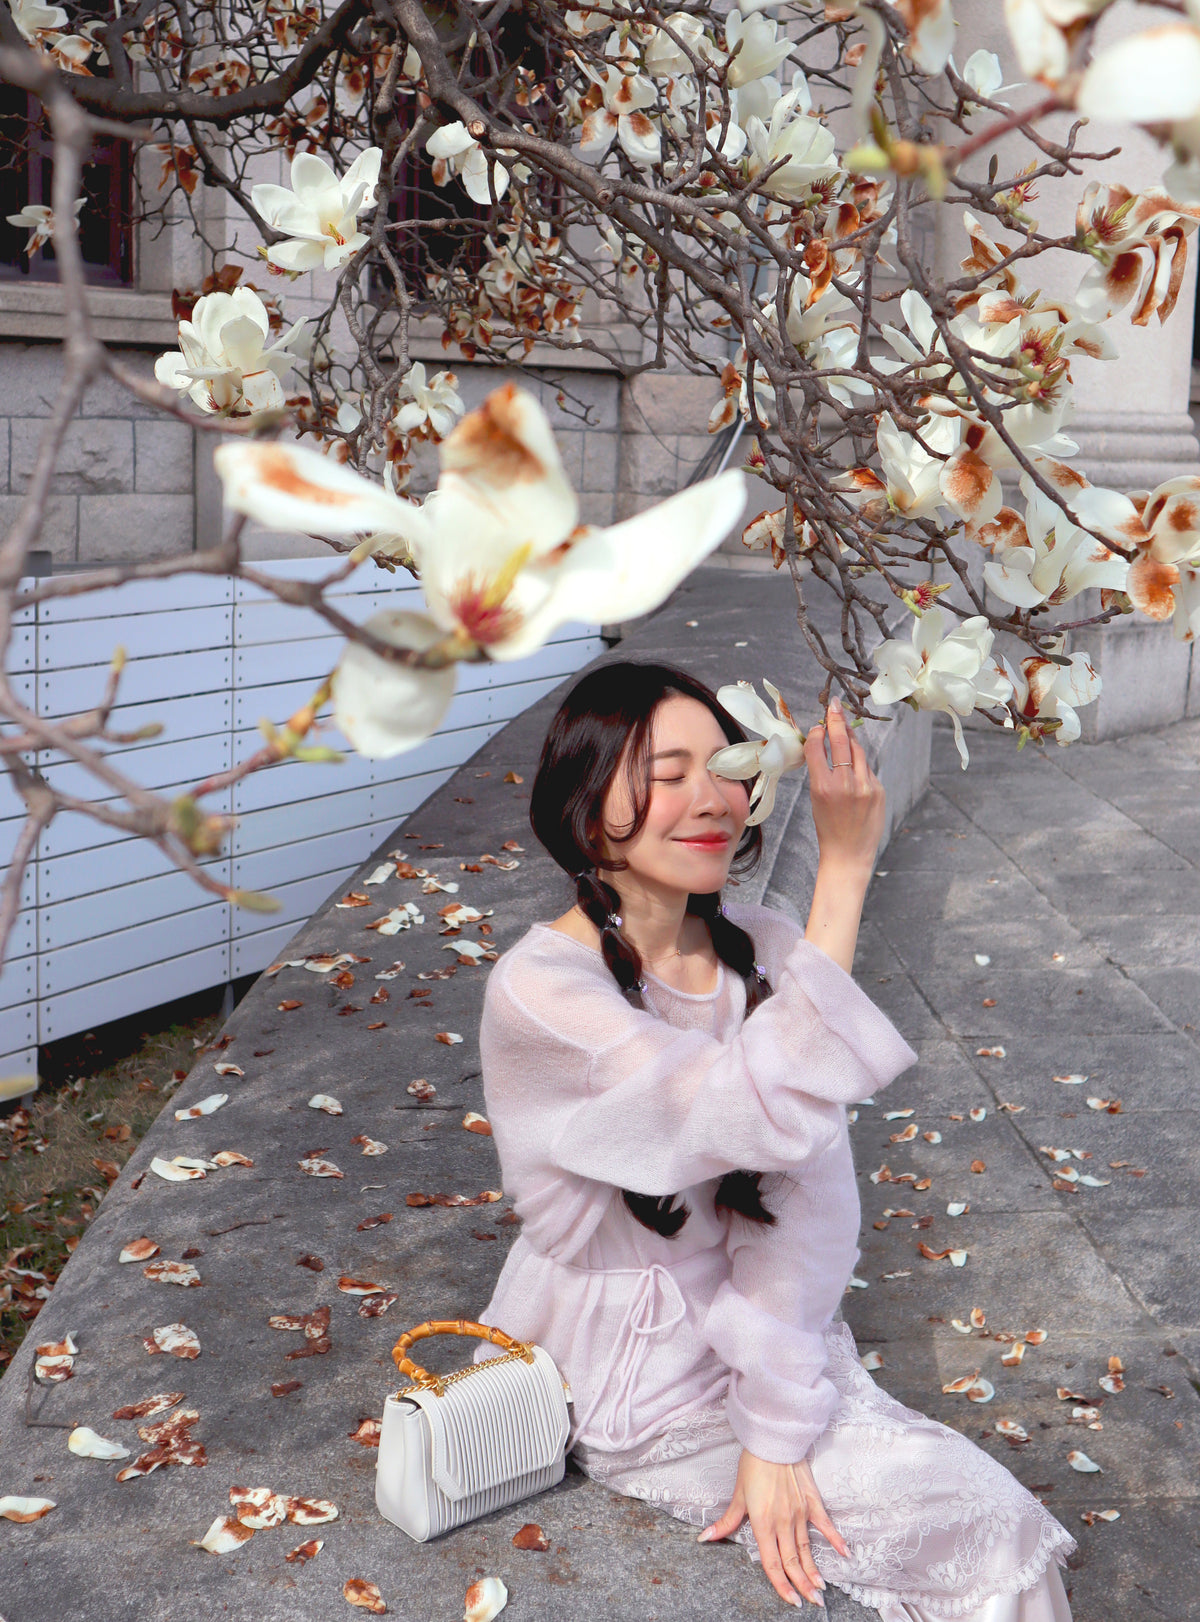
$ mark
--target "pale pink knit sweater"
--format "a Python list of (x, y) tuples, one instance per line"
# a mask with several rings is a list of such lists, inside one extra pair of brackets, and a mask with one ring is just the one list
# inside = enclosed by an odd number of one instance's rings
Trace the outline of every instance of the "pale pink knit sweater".
[[(746, 1018), (744, 982), (722, 966), (715, 992), (694, 997), (648, 975), (650, 1012), (630, 1007), (597, 950), (539, 923), (499, 959), (487, 986), (480, 1035), (485, 1096), (507, 1192), (524, 1222), (483, 1319), (549, 1350), (573, 1390), (573, 1440), (618, 1450), (652, 1439), (681, 1414), (724, 1399), (729, 1422), (744, 1448), (775, 1462), (798, 1462), (826, 1426), (838, 1399), (825, 1377), (824, 1335), (857, 1261), (860, 1211), (845, 1119), (845, 1105), (869, 1097), (915, 1062), (917, 1055), (863, 991), (783, 913), (731, 902), (727, 914), (749, 932), (776, 993)], [(762, 1171), (765, 1202), (779, 1220), (770, 1228), (714, 1211), (713, 1195), (720, 1176), (739, 1168)], [(692, 1214), (677, 1237), (666, 1240), (636, 1223), (619, 1195), (622, 1187), (652, 1195), (681, 1194)]]

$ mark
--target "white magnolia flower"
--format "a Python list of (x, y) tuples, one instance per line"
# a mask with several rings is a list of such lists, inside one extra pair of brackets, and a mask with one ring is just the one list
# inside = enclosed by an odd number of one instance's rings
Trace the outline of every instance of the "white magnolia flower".
[(415, 361), (401, 382), (412, 398), (399, 406), (393, 418), (393, 425), (398, 433), (408, 435), (418, 434), (439, 441), (445, 438), (466, 408), (457, 391), (458, 379), (454, 373), (446, 371), (437, 372), (427, 384), (425, 366)]
[(284, 408), (283, 376), (303, 357), (306, 335), (304, 319), (295, 323), (276, 343), (264, 348), (270, 335), (269, 316), (258, 294), (248, 287), (237, 287), (232, 291), (207, 294), (196, 301), (190, 318), (179, 323), (180, 350), (158, 356), (154, 371), (157, 381), (188, 395), (203, 412), (230, 417), (241, 417)]
[(763, 686), (774, 702), (774, 715), (755, 691), (752, 683), (744, 681), (722, 686), (717, 692), (717, 700), (728, 713), (745, 728), (762, 734), (762, 741), (730, 744), (716, 751), (707, 762), (707, 769), (720, 777), (731, 779), (756, 778), (750, 797), (746, 826), (762, 823), (773, 810), (779, 777), (785, 772), (795, 770), (804, 764), (804, 739), (778, 689), (764, 677)]
[(369, 239), (357, 226), (358, 215), (373, 208), (382, 154), (378, 146), (365, 149), (341, 178), (317, 154), (297, 153), (291, 164), (291, 189), (266, 182), (252, 186), (251, 201), (264, 220), (290, 239), (270, 246), (265, 255), (270, 265), (296, 273), (321, 267), (330, 271), (346, 263)]
[(726, 81), (731, 87), (737, 89), (772, 76), (787, 58), (793, 47), (791, 39), (778, 37), (778, 23), (759, 12), (746, 16), (735, 6), (725, 19), (725, 35), (727, 51), (733, 56)]
[(1200, 0), (1183, 0), (1189, 20), (1163, 22), (1121, 40), (1100, 52), (1082, 75), (1075, 103), (1083, 115), (1163, 128), (1180, 158), (1200, 158)]
[(1003, 601), (1021, 609), (1064, 603), (1088, 588), (1125, 590), (1130, 563), (1070, 521), (1062, 509), (1039, 490), (1025, 474), (1019, 482), (1026, 504), (1024, 520), (1013, 508), (1003, 506), (994, 521), (970, 532), (993, 556), (983, 569), (986, 584)]
[(998, 56), (993, 52), (980, 48), (973, 52), (964, 64), (961, 75), (962, 79), (981, 96), (992, 99), (1005, 90), (1016, 86), (1003, 84), (1003, 74)]
[(1080, 317), (1102, 322), (1136, 299), (1131, 323), (1145, 326), (1156, 311), (1161, 325), (1175, 307), (1186, 270), (1187, 240), (1200, 222), (1200, 202), (1176, 202), (1161, 186), (1136, 194), (1121, 185), (1091, 181), (1085, 190), (1076, 212), (1077, 233), (1095, 260), (1083, 276), (1072, 304)]
[(920, 431), (924, 446), (912, 435), (899, 430), (889, 412), (882, 412), (877, 431), (877, 442), (883, 478), (864, 466), (835, 477), (834, 486), (846, 493), (851, 502), (868, 506), (873, 503), (909, 519), (936, 518), (940, 508), (949, 502), (943, 490), (943, 471), (950, 465), (947, 460), (959, 448), (960, 420), (952, 416), (933, 416)]
[(602, 91), (602, 106), (589, 111), (582, 124), (579, 153), (587, 162), (602, 162), (615, 137), (633, 164), (645, 168), (658, 163), (661, 156), (660, 133), (644, 110), (657, 103), (657, 92), (650, 79), (625, 65), (610, 66), (602, 75), (584, 64), (585, 70)]
[(883, 705), (910, 698), (919, 709), (939, 710), (950, 715), (963, 769), (969, 760), (959, 717), (1006, 701), (1013, 691), (1013, 682), (989, 657), (994, 635), (985, 615), (971, 616), (946, 635), (944, 611), (935, 604), (914, 621), (910, 646), (894, 638), (883, 641), (873, 655), (879, 673), (869, 690), (872, 703)]
[(68, 23), (68, 14), (61, 6), (40, 4), (38, 0), (8, 0), (13, 19), (22, 36), (32, 44), (37, 43), (39, 35), (65, 28)]
[[(482, 651), (493, 660), (517, 660), (537, 650), (558, 627), (573, 620), (610, 624), (649, 612), (726, 536), (746, 500), (744, 477), (733, 471), (703, 482), (624, 523), (604, 529), (578, 525), (578, 500), (566, 479), (548, 420), (532, 396), (510, 384), (493, 392), (481, 408), (464, 418), (442, 444), (439, 486), (419, 509), (339, 464), (295, 445), (225, 442), (214, 455), (229, 506), (273, 527), (336, 536), (388, 534), (408, 540), (427, 604), (420, 631), (446, 643), (447, 661)], [(368, 727), (355, 737), (339, 712), (339, 722), (357, 747), (373, 754), (400, 752), (413, 742), (407, 722), (386, 749), (378, 732)], [(396, 668), (377, 658), (379, 683), (427, 691), (427, 672)], [(437, 700), (420, 707), (422, 736), (437, 727), (453, 686), (438, 674)], [(372, 715), (395, 714), (392, 698), (383, 693)], [(405, 621), (408, 647), (417, 632)]]
[(1029, 78), (1056, 86), (1067, 74), (1070, 57), (1070, 36), (1073, 26), (1104, 11), (1113, 0), (1004, 0), (1005, 17), (1021, 70)]
[(940, 73), (945, 66), (954, 43), (955, 25), (950, 0), (890, 0), (903, 18), (908, 29), (907, 53), (919, 69), (926, 74)]
[[(644, 50), (643, 61), (646, 72), (656, 78), (693, 74), (695, 70), (688, 56), (662, 28), (655, 28)], [(679, 39), (698, 57), (705, 55), (705, 32), (702, 20), (685, 12), (674, 12), (664, 17), (664, 22)]]
[[(8, 223), (22, 229), (28, 229), (31, 233), (24, 250), (27, 255), (31, 255), (51, 240), (53, 233), (53, 214), (49, 205), (27, 204), (19, 213), (6, 217)], [(77, 220), (86, 199), (80, 196), (74, 204), (74, 212)]]
[(444, 186), (451, 177), (458, 176), (469, 196), (477, 203), (486, 205), (492, 201), (493, 194), (498, 201), (509, 187), (510, 173), (497, 159), (490, 165), (480, 143), (470, 136), (464, 123), (456, 121), (436, 129), (426, 141), (426, 150), (433, 157), (432, 175), (436, 185)]
[(1031, 736), (1039, 738), (1052, 733), (1057, 743), (1064, 746), (1079, 738), (1082, 729), (1075, 709), (1095, 700), (1101, 691), (1101, 679), (1085, 651), (1072, 653), (1068, 664), (1060, 664), (1051, 659), (1035, 655), (1022, 660), (1019, 669), (1014, 669), (1007, 659), (1001, 658), (1006, 679), (1011, 685), (1015, 706)]
[(776, 103), (768, 126), (753, 115), (744, 124), (751, 148), (747, 162), (748, 176), (752, 180), (782, 161), (782, 165), (762, 183), (761, 189), (765, 194), (792, 202), (807, 201), (813, 185), (829, 180), (839, 172), (833, 133), (821, 120), (807, 115), (811, 100), (804, 76), (798, 73), (793, 83), (793, 89)]

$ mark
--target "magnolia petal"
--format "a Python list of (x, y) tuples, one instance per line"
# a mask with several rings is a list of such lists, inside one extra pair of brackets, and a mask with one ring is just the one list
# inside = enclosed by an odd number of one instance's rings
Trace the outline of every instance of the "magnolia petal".
[(409, 538), (421, 525), (420, 510), (342, 464), (315, 451), (292, 445), (226, 440), (214, 451), (214, 466), (223, 483), (225, 504), (270, 529), (343, 536), (386, 530)]
[(176, 1121), (202, 1117), (213, 1113), (228, 1101), (228, 1094), (220, 1093), (210, 1095), (189, 1108), (174, 1111)]
[(337, 1099), (328, 1094), (316, 1093), (308, 1101), (308, 1108), (320, 1110), (332, 1116), (337, 1116), (343, 1113), (342, 1105)]
[(1074, 1470), (1083, 1473), (1101, 1473), (1101, 1467), (1097, 1464), (1085, 1453), (1081, 1450), (1073, 1450), (1067, 1454), (1067, 1461)]
[(729, 745), (716, 751), (706, 763), (709, 771), (722, 778), (743, 780), (756, 776), (759, 770), (759, 758), (762, 747), (761, 743), (748, 742)]
[(235, 1516), (220, 1516), (215, 1519), (202, 1539), (194, 1541), (196, 1546), (200, 1547), (213, 1554), (231, 1553), (247, 1542), (254, 1534), (253, 1528), (242, 1525)]
[(717, 692), (718, 702), (740, 725), (765, 737), (769, 736), (780, 728), (778, 718), (756, 692), (752, 683), (741, 681), (723, 686)]
[(660, 605), (680, 581), (721, 543), (738, 519), (746, 499), (745, 476), (735, 469), (689, 488), (641, 514), (608, 529), (588, 532), (573, 544), (556, 570), (545, 600), (512, 635), (488, 648), (493, 659), (517, 659), (537, 650), (558, 627), (575, 619), (595, 623), (616, 623), (643, 615)]
[(38, 1520), (56, 1507), (55, 1501), (43, 1498), (8, 1495), (0, 1497), (0, 1517), (21, 1524), (26, 1524)]
[(112, 1460), (130, 1457), (129, 1449), (119, 1443), (104, 1438), (88, 1426), (76, 1426), (69, 1434), (67, 1444), (70, 1451), (80, 1457)]
[(1191, 119), (1200, 113), (1200, 29), (1186, 23), (1167, 23), (1138, 32), (1101, 52), (1084, 73), (1076, 97), (1077, 110), (1086, 116), (1109, 120), (1160, 124)]
[(467, 1590), (465, 1599), (464, 1622), (490, 1622), (506, 1607), (508, 1596), (506, 1585), (498, 1578), (489, 1575), (476, 1582)]
[[(438, 670), (390, 664), (358, 643), (348, 643), (332, 679), (333, 708), (338, 726), (360, 754), (373, 759), (389, 758), (416, 746), (438, 729), (453, 699), (457, 676), (454, 662)], [(367, 619), (364, 628), (393, 647), (425, 650), (443, 638), (445, 632), (429, 616), (405, 610), (383, 610)]]

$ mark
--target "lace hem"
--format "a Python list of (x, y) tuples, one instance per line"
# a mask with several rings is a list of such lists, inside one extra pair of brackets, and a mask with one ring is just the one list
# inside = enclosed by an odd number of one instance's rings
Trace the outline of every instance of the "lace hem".
[(879, 1610), (886, 1617), (899, 1603), (916, 1604), (932, 1618), (953, 1622), (976, 1611), (991, 1599), (1016, 1595), (1033, 1589), (1042, 1581), (1052, 1561), (1064, 1567), (1067, 1557), (1077, 1545), (1066, 1529), (1056, 1524), (1053, 1530), (1043, 1527), (1041, 1548), (1020, 1569), (967, 1595), (950, 1598), (922, 1593), (899, 1594), (895, 1591), (857, 1584), (838, 1578), (826, 1578), (858, 1603)]
[[(1077, 1545), (1065, 1528), (1006, 1468), (958, 1432), (900, 1404), (877, 1385), (863, 1369), (849, 1328), (837, 1323), (827, 1331), (827, 1375), (839, 1389), (839, 1405), (829, 1426), (806, 1455), (827, 1508), (852, 1552), (847, 1560), (814, 1532), (813, 1555), (823, 1579), (895, 1622), (907, 1622), (906, 1606), (916, 1607), (932, 1622), (951, 1622), (970, 1616), (989, 1600), (1022, 1594), (1041, 1582), (1052, 1559), (1061, 1565)], [(704, 1527), (720, 1517), (731, 1496), (741, 1448), (721, 1405), (683, 1413), (654, 1440), (617, 1452), (577, 1444), (575, 1455), (585, 1472), (611, 1489), (658, 1506), (690, 1526)], [(753, 1529), (746, 1520), (731, 1537), (757, 1561), (760, 1557)]]

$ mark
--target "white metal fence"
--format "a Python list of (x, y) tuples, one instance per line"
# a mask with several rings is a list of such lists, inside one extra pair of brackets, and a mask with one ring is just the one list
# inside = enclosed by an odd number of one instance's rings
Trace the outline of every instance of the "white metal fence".
[[(351, 752), (340, 766), (288, 762), (253, 775), (204, 803), (240, 818), (223, 854), (205, 865), (226, 884), (273, 893), (284, 909), (269, 916), (230, 908), (174, 869), (154, 847), (78, 814), (61, 814), (46, 832), (25, 876), (21, 912), (0, 981), (0, 1077), (33, 1072), (38, 1045), (261, 968), (343, 876), (499, 728), (604, 649), (596, 628), (576, 624), (523, 662), (459, 666), (459, 688), (443, 728), (420, 747), (391, 760), (371, 762)], [(37, 604), (17, 624), (9, 667), (18, 689), (51, 717), (77, 712), (98, 699), (116, 646), (129, 653), (112, 730), (128, 732), (153, 719), (165, 725), (161, 737), (111, 754), (112, 763), (159, 793), (181, 792), (245, 757), (263, 742), (256, 723), (264, 716), (279, 724), (307, 700), (335, 661), (339, 640), (315, 614), (285, 605), (244, 582), (188, 576)], [(333, 591), (347, 616), (360, 622), (379, 607), (420, 607), (420, 592), (410, 579), (361, 570)], [(0, 784), (0, 861), (9, 861), (21, 822), (21, 803), (5, 778)], [(89, 797), (96, 788), (72, 762), (44, 754), (37, 760), (50, 782)], [(311, 579), (328, 572), (328, 559), (305, 559), (258, 566), (290, 577)], [(320, 740), (349, 749), (332, 731)]]

